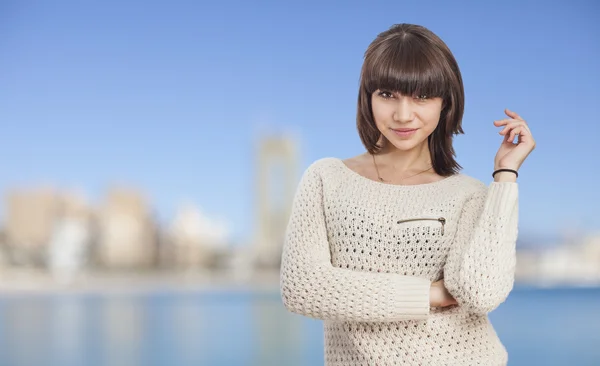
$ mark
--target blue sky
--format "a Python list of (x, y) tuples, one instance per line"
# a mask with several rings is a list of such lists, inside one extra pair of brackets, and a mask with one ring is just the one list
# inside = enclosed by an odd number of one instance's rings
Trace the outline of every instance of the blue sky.
[(587, 232), (600, 230), (599, 153), (600, 122), (599, 115), (600, 4), (594, 1), (526, 2), (517, 1), (484, 2), (400, 1), (279, 2), (113, 1), (1, 2), (0, 13), (0, 192), (15, 186), (32, 186), (47, 182), (62, 188), (80, 187), (97, 203), (111, 182), (123, 182), (145, 191), (162, 220), (169, 220), (180, 201), (191, 200), (209, 214), (230, 220), (235, 240), (250, 240), (254, 225), (253, 170), (255, 141), (260, 132), (291, 133), (299, 138), (301, 157), (300, 173), (314, 160), (328, 156), (346, 158), (364, 152), (354, 126), (358, 80), (364, 50), (376, 35), (393, 24), (405, 22), (424, 25), (440, 36), (451, 48), (461, 67), (467, 95), (463, 126), (467, 134), (456, 137), (455, 146), (464, 173), (490, 183), (494, 156), (502, 139), (492, 121), (504, 117), (503, 108), (513, 109), (528, 121), (538, 146), (520, 169), (520, 230), (525, 236), (549, 238), (574, 228)]

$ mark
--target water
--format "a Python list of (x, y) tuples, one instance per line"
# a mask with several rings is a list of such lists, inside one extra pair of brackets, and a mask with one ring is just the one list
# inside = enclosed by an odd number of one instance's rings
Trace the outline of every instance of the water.
[[(4, 366), (145, 365), (215, 365), (279, 365), (294, 366), (323, 364), (323, 338), (321, 322), (287, 312), (282, 306), (277, 292), (211, 291), (191, 293), (161, 291), (139, 295), (62, 294), (54, 295), (0, 296), (0, 365)], [(509, 354), (509, 365), (567, 365), (571, 366), (600, 365), (600, 289), (539, 289), (515, 288), (505, 303), (489, 316)]]

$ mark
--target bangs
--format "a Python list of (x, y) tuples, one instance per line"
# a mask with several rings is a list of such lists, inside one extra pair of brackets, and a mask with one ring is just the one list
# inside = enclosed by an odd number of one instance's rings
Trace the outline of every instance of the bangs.
[(373, 55), (370, 61), (366, 59), (363, 77), (364, 86), (369, 95), (378, 89), (400, 93), (404, 95), (425, 95), (432, 98), (439, 97), (445, 98), (448, 94), (451, 86), (445, 75), (443, 62), (433, 54), (420, 47), (420, 43), (411, 41), (383, 49), (379, 54)]

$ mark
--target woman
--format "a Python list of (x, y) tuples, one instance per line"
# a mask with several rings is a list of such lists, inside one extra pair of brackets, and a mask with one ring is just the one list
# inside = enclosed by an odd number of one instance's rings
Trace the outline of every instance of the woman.
[(464, 94), (461, 74), (452, 53), (441, 39), (423, 26), (399, 24), (380, 34), (367, 49), (361, 73), (357, 119), (358, 132), (367, 152), (349, 159), (323, 158), (311, 164), (304, 173), (297, 189), (284, 243), (281, 272), (281, 292), (284, 305), (292, 312), (324, 320), (325, 342), (326, 365), (506, 365), (508, 356), (486, 315), (504, 301), (513, 287), (518, 217), (518, 169), (535, 146), (529, 127), (520, 116), (509, 110), (504, 111), (510, 118), (494, 121), (504, 139), (493, 162), (493, 181), (489, 185), (459, 172), (460, 166), (454, 159), (453, 135), (463, 133), (461, 122), (464, 106)]

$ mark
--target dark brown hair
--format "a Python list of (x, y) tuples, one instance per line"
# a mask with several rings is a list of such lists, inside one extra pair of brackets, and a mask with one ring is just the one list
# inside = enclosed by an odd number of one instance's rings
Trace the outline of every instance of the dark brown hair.
[(455, 152), (452, 144), (453, 136), (464, 133), (461, 125), (464, 108), (464, 90), (461, 74), (455, 58), (445, 43), (431, 31), (422, 26), (410, 24), (397, 24), (378, 35), (365, 52), (361, 73), (358, 99), (357, 126), (361, 141), (370, 154), (376, 154), (382, 147), (376, 144), (382, 136), (375, 123), (372, 112), (371, 99), (372, 95), (377, 89), (398, 92), (404, 95), (426, 95), (430, 97), (441, 97), (443, 101), (439, 124), (428, 138), (429, 148), (434, 169), (437, 174), (444, 176), (455, 174), (462, 168), (455, 160)]

